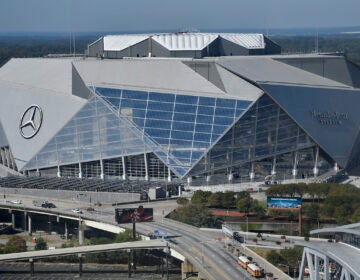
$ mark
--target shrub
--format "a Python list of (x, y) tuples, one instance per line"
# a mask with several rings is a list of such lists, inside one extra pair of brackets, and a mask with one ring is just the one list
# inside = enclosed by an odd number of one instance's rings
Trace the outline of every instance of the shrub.
[(181, 198), (183, 197), (179, 198), (176, 200), (177, 204), (181, 205), (185, 205), (189, 203), (189, 200), (186, 198)]
[(46, 250), (47, 248), (47, 244), (43, 238), (39, 237), (38, 239), (37, 237), (35, 248), (35, 250)]
[(26, 242), (22, 237), (18, 236), (12, 236), (7, 242), (5, 246), (4, 247), (4, 253), (10, 253), (25, 252), (27, 251)]

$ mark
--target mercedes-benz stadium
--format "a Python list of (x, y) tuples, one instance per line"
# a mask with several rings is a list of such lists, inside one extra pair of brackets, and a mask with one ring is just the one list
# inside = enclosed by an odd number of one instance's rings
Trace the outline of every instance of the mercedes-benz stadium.
[(360, 102), (360, 68), (340, 54), (312, 54), (282, 55), (280, 47), (261, 34), (175, 33), (171, 34), (129, 35), (105, 36), (89, 45), (84, 57), (13, 58), (0, 69), (0, 176), (18, 175), (23, 176), (64, 177), (156, 181), (183, 181), (189, 184), (214, 184), (262, 179), (269, 175), (282, 179), (313, 177), (343, 171), (356, 175), (360, 173), (359, 142), (360, 112), (357, 106)]

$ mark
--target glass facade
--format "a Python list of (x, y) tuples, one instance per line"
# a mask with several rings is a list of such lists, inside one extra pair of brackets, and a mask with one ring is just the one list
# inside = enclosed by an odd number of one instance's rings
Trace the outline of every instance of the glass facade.
[(174, 94), (102, 88), (95, 88), (95, 93), (89, 101), (25, 167), (26, 170), (44, 169), (45, 174), (58, 174), (57, 169), (46, 169), (59, 166), (61, 176), (70, 177), (98, 178), (117, 179), (183, 178), (187, 176), (204, 177), (211, 175), (213, 181), (220, 183), (226, 181), (227, 175), (232, 174), (232, 181), (246, 180), (251, 168), (256, 175), (263, 178), (273, 172), (275, 162), (278, 178), (293, 178), (292, 170), (296, 159), (297, 177), (307, 177), (313, 175), (315, 156), (318, 160), (318, 176), (331, 168), (328, 158), (320, 149), (317, 155), (316, 145), (300, 127), (267, 95), (263, 95), (253, 104), (249, 101)]
[(191, 171), (188, 175), (210, 174), (217, 170), (226, 170), (230, 173), (234, 173), (233, 167), (242, 165), (247, 162), (253, 162), (262, 161), (261, 165), (255, 165), (255, 172), (266, 175), (270, 174), (271, 168), (273, 163), (271, 158), (278, 155), (279, 159), (283, 158), (280, 166), (286, 166), (291, 173), (293, 163), (288, 161), (291, 157), (290, 152), (296, 151), (315, 146), (315, 144), (299, 126), (275, 103), (267, 96), (263, 95), (217, 143), (208, 153)]
[(10, 147), (8, 146), (3, 146), (1, 147), (0, 148), (0, 164), (5, 166), (16, 171), (18, 170), (13, 154)]
[[(150, 150), (144, 143), (127, 125), (123, 120), (118, 118), (104, 103), (100, 98), (94, 96), (59, 132), (24, 168), (28, 170), (52, 166), (60, 166), (84, 162), (89, 162), (107, 158), (114, 158), (119, 156), (143, 153)], [(98, 167), (94, 166), (90, 164), (91, 167), (85, 166), (85, 172), (84, 174), (87, 178), (92, 176), (99, 177)]]
[(151, 92), (127, 90), (104, 88), (96, 88), (95, 92), (110, 104), (120, 117), (124, 117), (146, 137), (156, 144), (157, 149), (153, 152), (180, 177), (184, 176), (193, 166), (236, 120), (248, 108), (251, 103), (251, 101), (175, 94)]

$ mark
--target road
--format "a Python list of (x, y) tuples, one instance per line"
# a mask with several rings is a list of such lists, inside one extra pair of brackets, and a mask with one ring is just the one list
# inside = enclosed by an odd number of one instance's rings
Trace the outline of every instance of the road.
[(171, 247), (180, 252), (183, 252), (192, 264), (199, 268), (199, 269), (207, 279), (222, 279), (226, 280), (235, 279), (245, 279), (247, 275), (237, 264), (235, 260), (225, 250), (225, 245), (223, 241), (217, 241), (208, 232), (201, 231), (197, 228), (182, 224), (166, 219), (161, 222), (154, 222), (150, 224), (138, 224), (137, 227), (140, 230), (162, 229), (170, 236), (180, 235), (177, 237), (173, 238), (173, 242), (169, 242)]
[[(143, 203), (144, 207), (154, 207), (154, 211), (155, 221), (148, 223), (137, 223), (137, 231), (143, 234), (147, 234), (157, 229), (161, 229), (167, 232), (167, 236), (176, 236), (169, 243), (170, 247), (174, 249), (187, 258), (199, 271), (208, 280), (216, 280), (221, 279), (226, 280), (239, 279), (249, 279), (247, 273), (238, 265), (233, 257), (226, 251), (224, 242), (216, 241), (212, 234), (200, 230), (200, 229), (164, 218), (162, 214), (167, 214), (167, 212), (176, 207), (176, 202), (165, 201), (158, 203)], [(85, 211), (80, 216), (86, 218), (97, 220), (111, 224), (115, 224), (114, 217), (114, 207), (108, 205), (95, 208), (96, 211), (90, 212)], [(53, 209), (49, 209), (37, 208), (41, 210), (61, 212), (70, 216), (77, 217), (78, 215), (72, 212), (71, 209), (79, 207), (79, 203), (75, 201), (56, 201), (57, 208)], [(20, 205), (7, 203), (8, 205), (26, 208), (33, 207), (31, 198), (21, 197), (17, 196), (16, 198), (11, 197), (7, 200), (16, 199), (21, 199), (23, 203)], [(125, 227), (132, 227), (128, 223)], [(137, 207), (133, 203), (131, 207)], [(123, 207), (129, 207), (125, 205)]]

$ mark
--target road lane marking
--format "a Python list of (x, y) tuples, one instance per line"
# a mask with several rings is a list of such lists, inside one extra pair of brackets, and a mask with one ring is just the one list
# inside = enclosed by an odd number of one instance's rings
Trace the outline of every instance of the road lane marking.
[[(224, 278), (221, 279), (226, 279), (231, 280), (231, 278), (229, 278), (227, 274), (225, 274), (223, 270), (222, 270), (209, 259), (204, 255), (204, 263), (208, 262), (211, 266), (213, 268)], [(203, 256), (202, 252), (199, 251), (196, 247), (192, 246), (192, 250), (198, 257), (199, 255), (201, 260), (201, 256)], [(221, 261), (222, 263), (222, 260)]]

